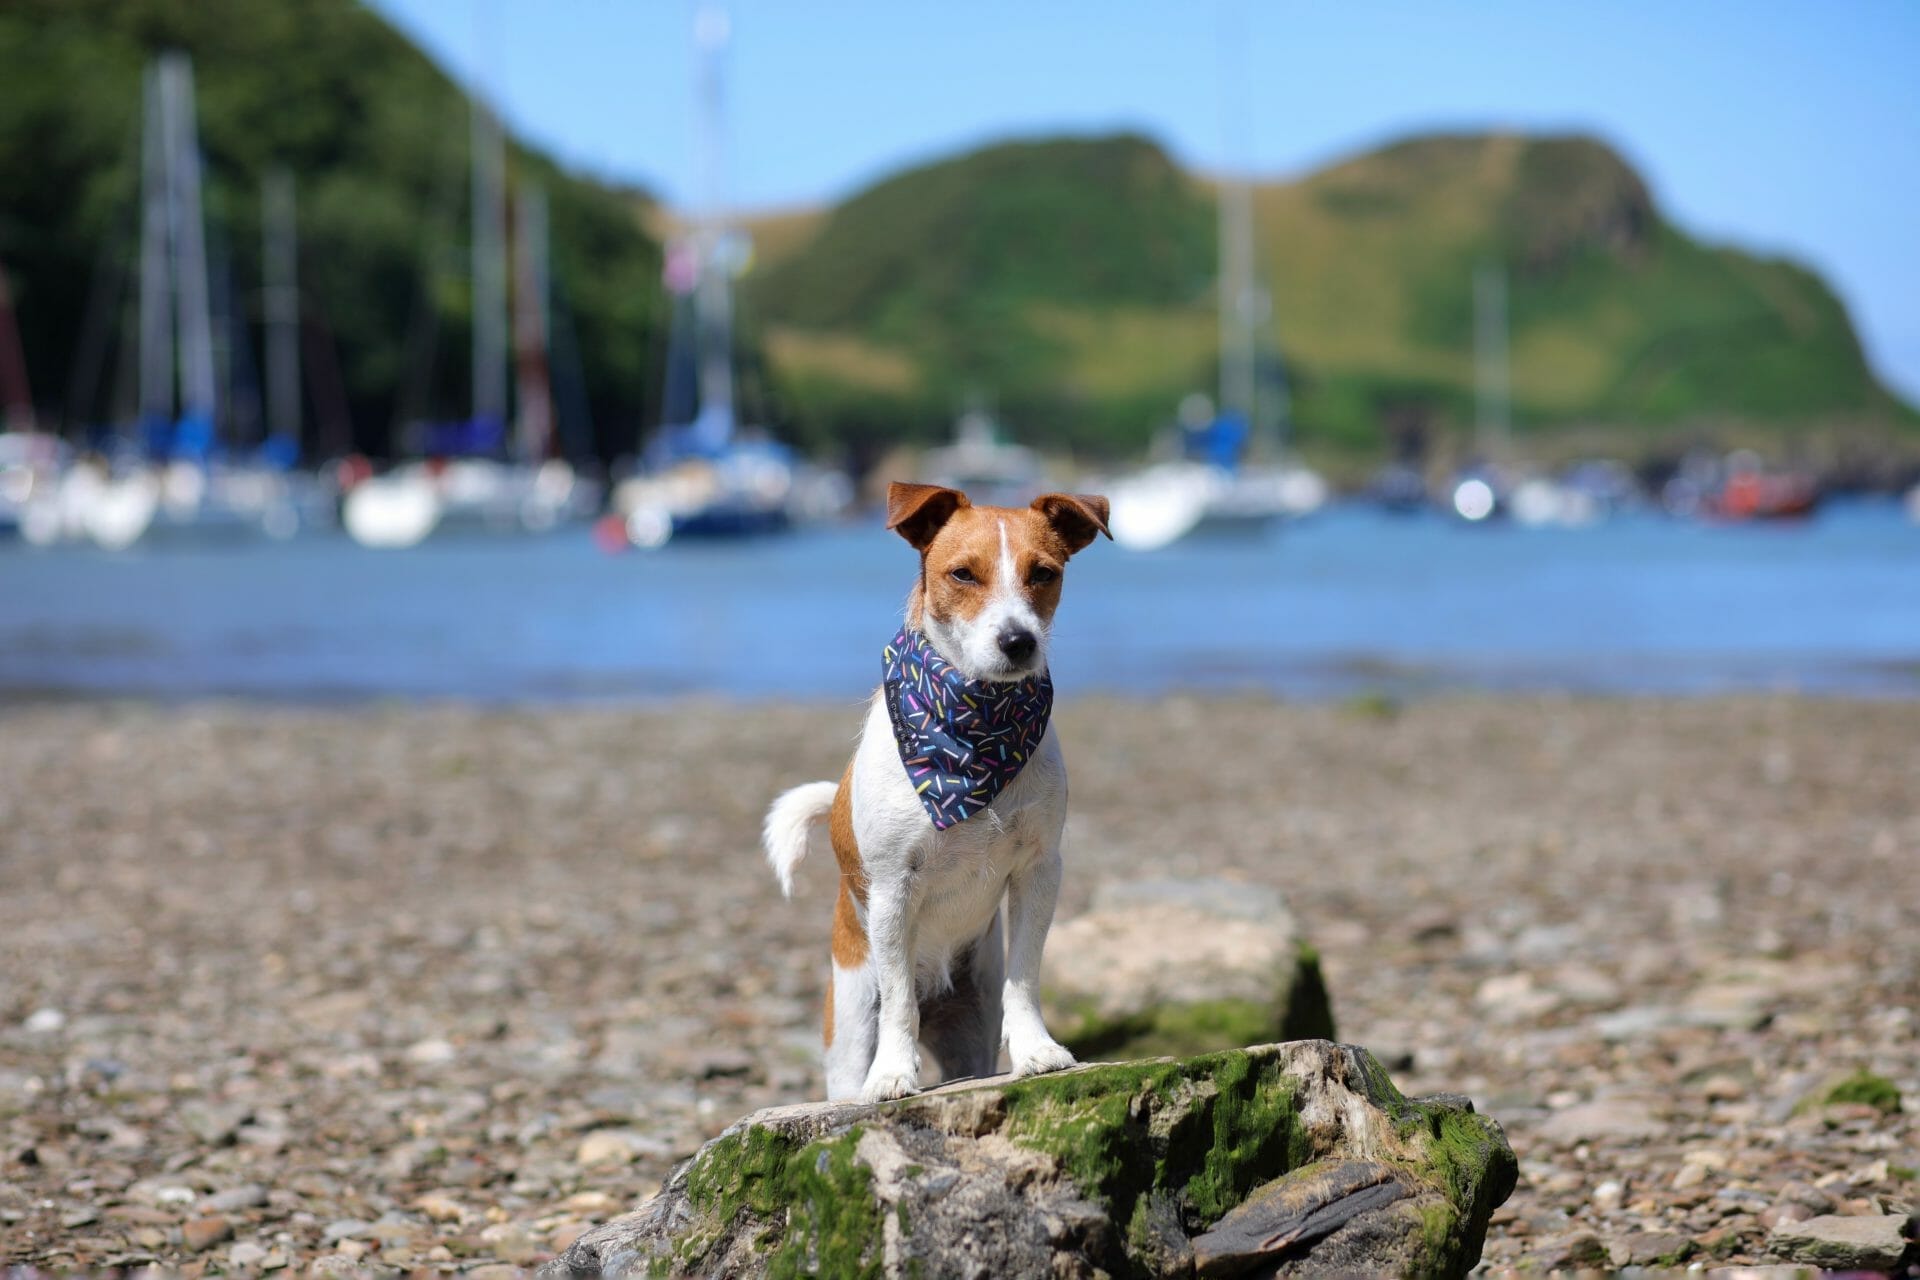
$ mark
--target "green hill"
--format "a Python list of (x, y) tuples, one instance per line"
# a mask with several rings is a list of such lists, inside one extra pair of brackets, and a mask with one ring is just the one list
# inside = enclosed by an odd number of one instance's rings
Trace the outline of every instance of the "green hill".
[[(1539, 442), (1575, 429), (1612, 447), (1645, 453), (1700, 425), (1791, 434), (1862, 422), (1914, 423), (1914, 415), (1873, 379), (1843, 306), (1816, 276), (1794, 265), (1700, 244), (1664, 220), (1637, 174), (1607, 146), (1589, 139), (1486, 135), (1419, 138), (1358, 157), (1298, 181), (1256, 189), (1257, 249), (1300, 444), (1318, 454), (1377, 454), (1388, 422), (1457, 433), (1471, 417), (1474, 268), (1497, 261), (1509, 272), (1514, 420)], [(967, 395), (985, 395), (1029, 438), (1116, 453), (1139, 449), (1184, 392), (1212, 387), (1216, 357), (1214, 193), (1143, 138), (1125, 136), (1006, 144), (898, 174), (820, 215), (802, 237), (787, 218), (784, 251), (749, 280), (748, 299), (800, 429), (817, 440), (904, 429), (936, 438)]]
[[(111, 419), (129, 409), (124, 341), (110, 344), (93, 378), (82, 346), (90, 309), (100, 334), (121, 336), (136, 266), (142, 69), (158, 50), (183, 48), (194, 60), (211, 254), (224, 259), (243, 313), (258, 320), (261, 179), (268, 166), (286, 166), (296, 177), (313, 433), (350, 426), (360, 448), (382, 453), (392, 424), (401, 417), (462, 415), (467, 407), (469, 301), (465, 255), (469, 200), (469, 112), (462, 94), (422, 53), (355, 0), (8, 0), (0, 17), (0, 259), (10, 274), (36, 401), (46, 414), (74, 426)], [(563, 305), (554, 369), (563, 407), (579, 427), (589, 411), (605, 453), (630, 451), (659, 371), (659, 251), (644, 229), (633, 194), (563, 174), (536, 151), (511, 148), (509, 180), (536, 179), (548, 192), (555, 286)]]
[[(126, 420), (132, 408), (131, 312), (137, 264), (141, 73), (156, 51), (179, 47), (194, 56), (211, 247), (251, 339), (232, 348), (241, 367), (258, 352), (260, 177), (286, 166), (298, 179), (310, 446), (385, 451), (396, 422), (465, 413), (468, 375), (468, 110), (460, 91), (418, 50), (355, 0), (8, 0), (0, 9), (0, 259), (9, 274), (37, 405), (68, 429)], [(1267, 343), (1289, 385), (1297, 440), (1318, 455), (1364, 459), (1382, 451), (1389, 429), (1459, 434), (1471, 411), (1471, 277), (1478, 263), (1504, 262), (1510, 277), (1515, 418), (1536, 447), (1577, 439), (1634, 452), (1662, 448), (1699, 426), (1813, 440), (1851, 423), (1913, 425), (1916, 416), (1873, 379), (1841, 302), (1807, 270), (1699, 243), (1666, 221), (1633, 170), (1602, 144), (1579, 138), (1455, 136), (1408, 141), (1256, 193), (1259, 259), (1275, 308)], [(1143, 137), (1125, 136), (1008, 143), (900, 173), (827, 210), (771, 217), (741, 296), (743, 400), (808, 445), (866, 451), (905, 439), (944, 437), (959, 407), (984, 398), (1031, 441), (1117, 457), (1137, 453), (1183, 394), (1214, 383), (1215, 194)], [(592, 423), (601, 456), (625, 453), (657, 413), (664, 349), (656, 210), (642, 195), (562, 173), (541, 153), (514, 146), (508, 170), (548, 188), (559, 317), (554, 371), (564, 419)]]

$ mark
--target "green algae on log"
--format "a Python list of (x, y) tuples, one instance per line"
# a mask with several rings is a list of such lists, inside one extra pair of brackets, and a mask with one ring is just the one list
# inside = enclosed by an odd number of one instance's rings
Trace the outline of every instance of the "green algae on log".
[(549, 1279), (697, 1274), (790, 1276), (1079, 1275), (1234, 1275), (1256, 1267), (1293, 1274), (1339, 1271), (1425, 1275), (1462, 1275), (1478, 1260), (1490, 1214), (1512, 1191), (1517, 1165), (1498, 1125), (1457, 1097), (1405, 1099), (1364, 1048), (1301, 1040), (1180, 1059), (1084, 1066), (1050, 1076), (960, 1083), (891, 1104), (831, 1103), (769, 1109), (741, 1120), (673, 1172), (661, 1193), (637, 1211), (592, 1230), (542, 1271)]

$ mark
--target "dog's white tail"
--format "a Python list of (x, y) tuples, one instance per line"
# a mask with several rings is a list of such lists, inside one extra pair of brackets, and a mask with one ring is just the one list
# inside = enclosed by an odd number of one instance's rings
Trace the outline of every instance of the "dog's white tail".
[(802, 785), (786, 791), (774, 801), (767, 814), (763, 829), (763, 845), (767, 858), (780, 882), (784, 895), (791, 897), (794, 871), (808, 852), (811, 828), (829, 816), (838, 788), (836, 782), (822, 781)]

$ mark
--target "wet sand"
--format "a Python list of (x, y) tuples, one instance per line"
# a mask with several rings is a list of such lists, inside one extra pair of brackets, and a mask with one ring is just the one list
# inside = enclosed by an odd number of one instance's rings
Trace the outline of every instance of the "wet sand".
[[(754, 846), (763, 807), (779, 787), (838, 774), (858, 723), (858, 706), (686, 703), (644, 711), (305, 710), (238, 705), (17, 705), (0, 716), (0, 1260), (56, 1265), (461, 1267), (532, 1264), (645, 1195), (673, 1161), (748, 1109), (817, 1095), (817, 1014), (831, 901), (828, 858), (803, 866), (798, 900), (783, 903)], [(1920, 705), (1755, 697), (1702, 701), (1514, 698), (1300, 707), (1263, 700), (1072, 701), (1057, 710), (1074, 784), (1064, 915), (1103, 877), (1217, 873), (1281, 887), (1323, 953), (1342, 1037), (1374, 1048), (1407, 1091), (1463, 1091), (1507, 1125), (1523, 1175), (1487, 1242), (1491, 1265), (1549, 1262), (1589, 1233), (1620, 1265), (1673, 1256), (1758, 1260), (1775, 1219), (1913, 1206), (1920, 1096)], [(1796, 1106), (1829, 1078), (1858, 1068), (1889, 1076), (1908, 1096), (1904, 1113)]]

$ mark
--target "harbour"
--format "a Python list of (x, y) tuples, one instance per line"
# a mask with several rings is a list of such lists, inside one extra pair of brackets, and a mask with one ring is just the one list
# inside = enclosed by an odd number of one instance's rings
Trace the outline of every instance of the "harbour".
[[(1252, 538), (1191, 539), (1145, 554), (1099, 544), (1073, 562), (1057, 637), (1062, 694), (1257, 691), (1291, 697), (1413, 696), (1447, 690), (1683, 694), (1784, 689), (1890, 697), (1920, 696), (1920, 530), (1885, 500), (1835, 504), (1812, 520), (1783, 525), (1697, 525), (1644, 514), (1576, 530), (1481, 527), (1434, 515), (1396, 516), (1350, 502)], [(540, 536), (445, 536), (403, 553), (372, 552), (336, 535), (114, 553), (83, 547), (0, 549), (0, 689), (8, 696), (237, 697), (320, 702), (410, 697), (525, 703), (660, 699), (678, 696), (858, 698), (870, 688), (916, 569), (912, 552), (875, 523), (859, 521), (744, 542), (723, 540), (609, 557), (579, 524)]]

